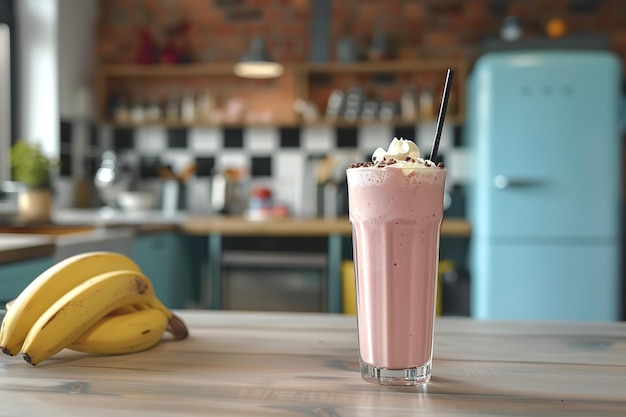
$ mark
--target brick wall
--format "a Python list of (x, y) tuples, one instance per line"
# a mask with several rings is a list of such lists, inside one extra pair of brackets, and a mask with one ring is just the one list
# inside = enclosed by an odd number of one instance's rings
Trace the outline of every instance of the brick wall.
[(99, 0), (100, 13), (97, 31), (98, 54), (101, 63), (136, 63), (140, 42), (139, 29), (145, 29), (160, 51), (167, 42), (168, 34), (173, 32), (177, 25), (186, 25), (180, 32), (184, 43), (189, 50), (191, 60), (198, 62), (235, 62), (248, 50), (250, 39), (256, 35), (263, 35), (274, 58), (281, 61), (302, 61), (306, 59), (309, 43), (310, 2), (306, 0), (179, 0), (175, 1), (155, 0)]
[(335, 44), (343, 34), (350, 34), (362, 49), (369, 49), (373, 32), (379, 27), (386, 33), (393, 54), (399, 58), (466, 56), (472, 62), (479, 55), (482, 42), (486, 39), (498, 37), (503, 19), (507, 16), (516, 16), (519, 20), (526, 38), (544, 37), (549, 19), (558, 18), (564, 21), (567, 35), (590, 34), (607, 35), (611, 48), (625, 60), (626, 56), (626, 1), (620, 0), (425, 0), (399, 0), (382, 2), (374, 0), (337, 0), (333, 2), (331, 43)]
[[(349, 35), (365, 55), (371, 44), (372, 35), (378, 27), (385, 33), (393, 55), (398, 57), (466, 56), (472, 61), (479, 54), (482, 40), (497, 37), (504, 16), (513, 15), (519, 17), (525, 38), (543, 36), (547, 22), (555, 16), (563, 20), (568, 34), (601, 34), (607, 36), (612, 49), (626, 61), (626, 0), (385, 0), (331, 0), (330, 59), (336, 58), (335, 45), (342, 36)], [(136, 62), (139, 45), (138, 28), (146, 27), (158, 46), (165, 44), (167, 32), (179, 23), (188, 23), (184, 38), (193, 61), (208, 62), (234, 62), (247, 50), (251, 36), (260, 35), (265, 37), (275, 59), (287, 62), (305, 61), (309, 55), (313, 0), (100, 0), (100, 17), (96, 35), (100, 62), (107, 63)]]

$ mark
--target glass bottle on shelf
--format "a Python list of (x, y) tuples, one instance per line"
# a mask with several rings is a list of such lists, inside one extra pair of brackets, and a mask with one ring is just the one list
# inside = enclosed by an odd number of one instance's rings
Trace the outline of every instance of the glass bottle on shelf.
[(433, 107), (434, 103), (433, 98), (433, 88), (431, 84), (423, 88), (419, 96), (419, 114), (421, 119), (426, 120), (432, 120), (434, 117), (434, 111)]
[(162, 111), (161, 106), (159, 100), (155, 99), (151, 99), (146, 102), (145, 107), (145, 118), (146, 122), (151, 123), (156, 123), (162, 120)]
[(172, 94), (167, 101), (165, 110), (166, 114), (166, 121), (169, 123), (176, 123), (180, 122), (180, 101), (176, 95)]
[(408, 86), (404, 88), (401, 98), (400, 109), (402, 121), (412, 122), (415, 121), (417, 117), (415, 92), (413, 86)]
[(125, 98), (120, 96), (115, 98), (114, 100), (112, 116), (115, 123), (124, 124), (129, 123), (129, 109)]
[(194, 92), (190, 90), (185, 90), (182, 95), (180, 107), (180, 118), (183, 123), (193, 123), (196, 119), (196, 102)]
[(141, 124), (145, 122), (145, 110), (143, 101), (140, 97), (135, 98), (130, 110), (130, 121), (134, 124)]
[(363, 95), (361, 88), (357, 87), (353, 87), (349, 89), (345, 99), (345, 104), (343, 112), (343, 117), (346, 122), (355, 122), (360, 114), (362, 109)]
[(339, 115), (343, 108), (344, 104), (345, 93), (339, 89), (334, 89), (329, 96), (325, 113), (326, 120), (335, 121)]
[(379, 105), (377, 101), (373, 100), (364, 101), (363, 108), (361, 115), (361, 119), (366, 122), (372, 122), (376, 120), (378, 111), (379, 109)]
[(197, 119), (206, 122), (210, 122), (213, 113), (215, 109), (215, 100), (211, 91), (206, 90), (197, 95), (196, 111), (196, 115)]
[(380, 107), (379, 114), (380, 120), (386, 123), (392, 122), (395, 116), (396, 111), (396, 107), (395, 102), (389, 101), (382, 102)]

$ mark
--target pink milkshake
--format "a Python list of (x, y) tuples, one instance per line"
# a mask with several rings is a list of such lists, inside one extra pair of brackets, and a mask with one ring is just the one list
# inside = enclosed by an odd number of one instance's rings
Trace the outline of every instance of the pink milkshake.
[(443, 216), (443, 201), (446, 170), (418, 157), (420, 152), (414, 142), (394, 139), (387, 152), (380, 147), (374, 154), (372, 163), (361, 163), (350, 166), (347, 171), (349, 199), (349, 214), (352, 226), (357, 298), (357, 314), (361, 372), (364, 379), (382, 384), (413, 385), (430, 381), (433, 340), (440, 227)]

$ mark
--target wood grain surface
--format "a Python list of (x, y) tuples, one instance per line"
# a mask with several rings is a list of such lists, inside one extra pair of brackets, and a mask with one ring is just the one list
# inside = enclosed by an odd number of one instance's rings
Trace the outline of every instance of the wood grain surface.
[(181, 311), (190, 328), (191, 338), (182, 342), (167, 341), (147, 352), (118, 356), (99, 356), (65, 351), (36, 367), (29, 366), (19, 357), (0, 356), (0, 416), (207, 416), (312, 416), (323, 417), (376, 416), (626, 416), (626, 323), (572, 323), (482, 322), (459, 318), (439, 318), (436, 327), (433, 379), (429, 385), (416, 387), (385, 387), (363, 381), (358, 371), (355, 317), (350, 316), (310, 313), (253, 313), (214, 311)]
[(0, 264), (28, 260), (52, 255), (55, 248), (54, 239), (48, 236), (13, 233), (0, 233)]
[[(190, 216), (181, 222), (180, 228), (187, 233), (200, 235), (211, 234), (254, 236), (327, 236), (331, 234), (335, 234), (347, 236), (351, 234), (351, 227), (347, 217), (342, 217), (335, 219), (305, 218), (295, 218), (273, 219), (261, 221), (253, 221), (237, 216), (222, 217), (210, 216)], [(471, 229), (469, 222), (461, 218), (444, 218), (441, 229), (441, 236), (447, 236), (466, 237), (470, 235)]]

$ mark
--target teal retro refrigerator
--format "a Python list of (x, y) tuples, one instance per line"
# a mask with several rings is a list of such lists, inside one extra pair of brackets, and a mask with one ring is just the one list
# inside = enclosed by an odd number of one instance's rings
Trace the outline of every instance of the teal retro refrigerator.
[(603, 51), (528, 51), (524, 52), (497, 52), (484, 55), (477, 62), (469, 78), (466, 132), (472, 156), (468, 210), (472, 228), (470, 248), (471, 310), (473, 318), (485, 319), (612, 321), (620, 318), (621, 260), (621, 150), (618, 117), (622, 70), (615, 56)]

